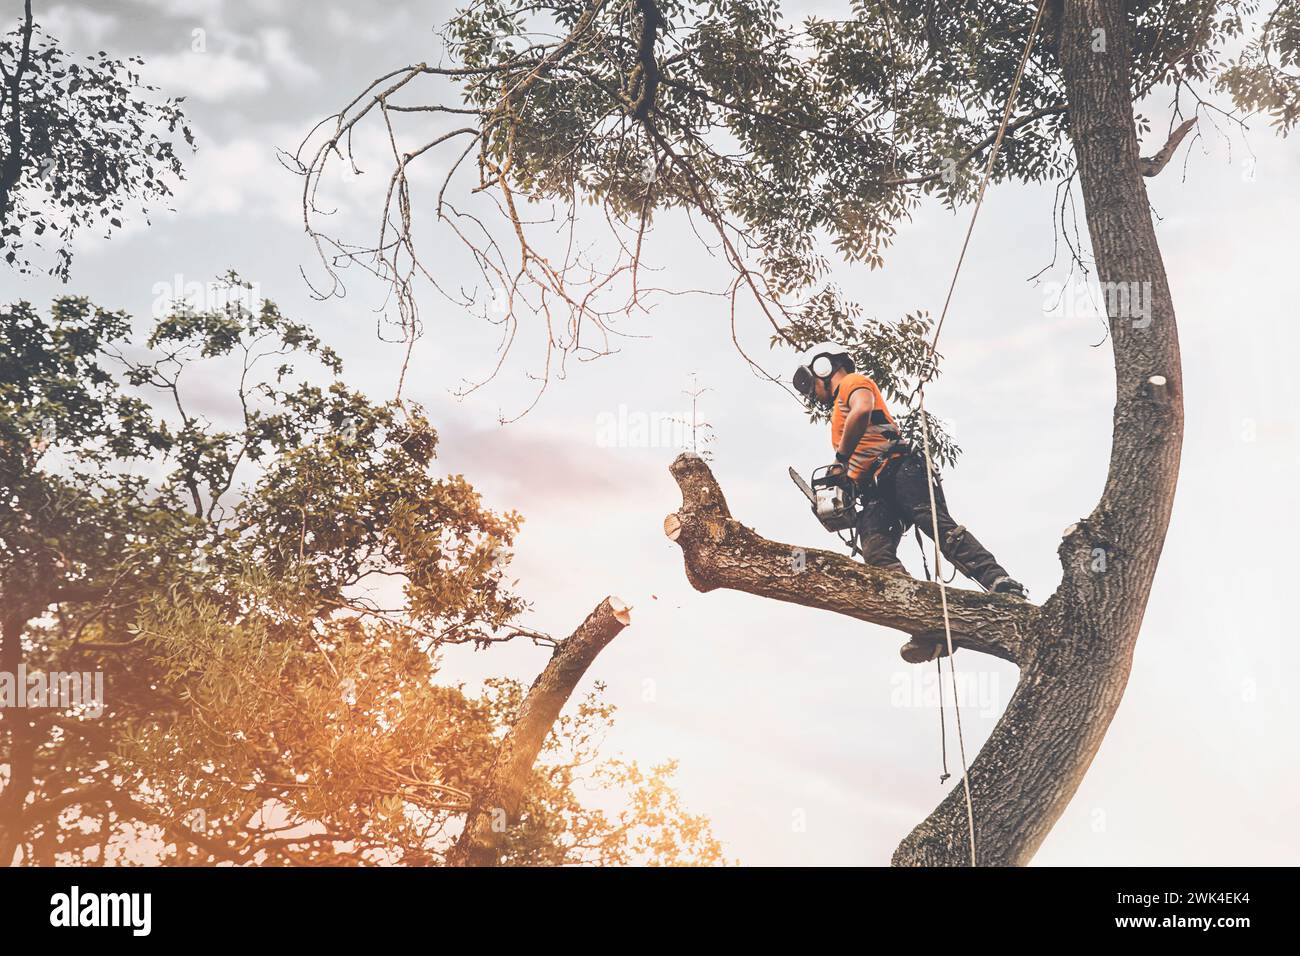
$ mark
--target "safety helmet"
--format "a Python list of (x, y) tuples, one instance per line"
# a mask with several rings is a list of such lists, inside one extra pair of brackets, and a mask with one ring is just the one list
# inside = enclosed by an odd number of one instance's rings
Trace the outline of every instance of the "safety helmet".
[(823, 341), (812, 346), (804, 352), (804, 361), (796, 370), (793, 377), (793, 384), (797, 391), (810, 399), (814, 396), (814, 381), (821, 380), (829, 390), (832, 375), (837, 367), (844, 367), (848, 371), (854, 371), (855, 367), (848, 349), (840, 343), (832, 341)]

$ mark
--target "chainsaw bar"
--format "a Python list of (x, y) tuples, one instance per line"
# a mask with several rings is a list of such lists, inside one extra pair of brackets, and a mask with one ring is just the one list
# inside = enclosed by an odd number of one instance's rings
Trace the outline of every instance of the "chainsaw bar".
[(790, 477), (808, 499), (811, 504), (816, 505), (816, 498), (814, 492), (808, 484), (792, 466), (788, 469)]

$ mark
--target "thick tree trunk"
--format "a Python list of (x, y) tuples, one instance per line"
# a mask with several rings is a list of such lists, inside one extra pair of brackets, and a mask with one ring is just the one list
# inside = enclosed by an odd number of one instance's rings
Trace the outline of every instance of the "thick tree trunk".
[[(1117, 386), (1110, 465), (1103, 496), (1091, 515), (1074, 526), (1061, 544), (1063, 583), (1044, 606), (1037, 635), (1028, 643), (1018, 686), (1002, 719), (970, 769), (979, 863), (1020, 864), (1029, 861), (1070, 801), (1098, 749), (1125, 690), (1133, 652), (1169, 522), (1178, 473), (1183, 423), (1181, 373), (1174, 310), (1145, 190), (1132, 105), (1128, 47), (1122, 8), (1115, 0), (1067, 0), (1062, 20), (1059, 48), (1073, 140), (1094, 258), (1103, 288), (1138, 288), (1150, 311), (1121, 308), (1108, 296), (1109, 317)], [(965, 810), (956, 790), (897, 848), (895, 864), (943, 865), (963, 862), (967, 853)]]
[(483, 790), (477, 795), (467, 815), (465, 829), (446, 859), (449, 866), (492, 866), (497, 864), (508, 827), (517, 822), (519, 809), (531, 777), (533, 764), (559, 713), (597, 655), (631, 621), (626, 604), (614, 597), (608, 597), (598, 605), (576, 631), (557, 646), (550, 660), (529, 689), (517, 717), (500, 746)]
[[(1177, 478), (1183, 426), (1181, 373), (1174, 311), (1146, 194), (1130, 93), (1128, 44), (1118, 0), (1066, 0), (1058, 42), (1070, 125), (1098, 278), (1105, 288), (1137, 289), (1140, 298), (1107, 297), (1117, 386), (1110, 465), (1103, 496), (1092, 513), (1069, 530), (1058, 549), (1063, 565), (1063, 583), (1042, 608), (1015, 612), (997, 597), (950, 591), (961, 646), (1004, 656), (1020, 666), (1020, 679), (1006, 711), (969, 769), (979, 865), (1016, 865), (1028, 862), (1065, 809), (1093, 759), (1123, 696), (1133, 652), (1170, 518)], [(807, 552), (814, 575), (800, 579), (788, 570), (790, 550), (741, 528), (721, 509), (699, 506), (707, 465), (683, 455), (672, 467), (683, 489), (684, 508), (666, 526), (684, 548), (689, 579), (701, 590), (722, 586), (832, 610), (913, 633), (934, 629), (935, 586), (901, 580), (822, 552)], [(892, 857), (895, 865), (965, 865), (971, 858), (962, 786), (955, 786), (935, 811), (905, 838)], [(1143, 309), (1114, 308), (1138, 302)]]

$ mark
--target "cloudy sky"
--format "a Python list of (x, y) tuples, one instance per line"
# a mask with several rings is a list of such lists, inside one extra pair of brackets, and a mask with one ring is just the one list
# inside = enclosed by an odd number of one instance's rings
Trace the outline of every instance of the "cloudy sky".
[[(730, 855), (751, 864), (885, 864), (898, 841), (941, 800), (938, 716), (931, 673), (901, 663), (899, 633), (738, 593), (694, 593), (660, 524), (680, 499), (666, 468), (678, 448), (611, 445), (601, 422), (684, 412), (693, 372), (699, 374), (701, 415), (714, 427), (713, 464), (736, 517), (775, 540), (830, 547), (784, 472), (792, 463), (805, 471), (827, 459), (828, 439), (783, 392), (755, 377), (734, 349), (724, 305), (710, 296), (660, 297), (650, 312), (625, 323), (616, 354), (571, 365), (524, 418), (499, 426), (531, 403), (542, 358), (539, 326), (526, 323), (499, 376), (463, 400), (454, 393), (492, 370), (497, 330), (425, 288), (420, 297), (427, 334), (416, 344), (405, 394), (426, 404), (442, 434), (441, 466), (469, 477), (494, 507), (519, 509), (527, 519), (514, 562), (537, 628), (564, 634), (609, 592), (633, 604), (634, 624), (601, 656), (587, 682), (602, 680), (620, 713), (605, 748), (648, 763), (675, 756), (686, 805), (710, 816)], [(1180, 322), (1187, 401), (1187, 437), (1174, 515), (1124, 702), (1082, 787), (1037, 856), (1036, 864), (1294, 864), (1300, 848), (1296, 675), (1300, 651), (1281, 608), (1299, 530), (1293, 492), (1299, 433), (1292, 365), (1297, 354), (1297, 229), (1300, 213), (1300, 152), (1259, 125), (1244, 138), (1204, 129), (1180, 163), (1149, 184)], [(275, 158), (382, 72), (442, 56), (437, 33), (451, 4), (257, 0), (103, 0), (99, 3), (37, 3), (38, 17), (73, 50), (144, 55), (146, 78), (185, 101), (200, 144), (172, 212), (134, 221), (107, 243), (90, 235), (78, 243), (71, 291), (145, 317), (162, 291), (235, 269), (344, 353), (350, 379), (378, 398), (393, 394), (403, 352), (375, 335), (383, 291), (361, 274), (349, 276), (346, 298), (314, 302), (299, 269), (318, 270), (300, 220), (299, 183)], [(1106, 474), (1113, 389), (1109, 347), (1085, 297), (1068, 291), (1059, 309), (1051, 286), (1027, 281), (1053, 258), (1052, 189), (1008, 185), (990, 190), (944, 335), (947, 364), (926, 403), (952, 424), (966, 455), (947, 481), (951, 508), (1042, 601), (1060, 580), (1056, 548), (1063, 529), (1093, 508)], [(966, 220), (929, 205), (902, 231), (883, 271), (841, 270), (841, 281), (880, 319), (940, 307)], [(648, 255), (663, 286), (719, 288), (727, 277), (680, 222), (663, 222), (651, 238)], [(968, 750), (975, 752), (1015, 687), (1013, 666), (959, 654)], [(360, 139), (363, 174), (334, 182), (338, 232), (364, 239), (378, 218), (376, 197), (386, 175), (378, 140)], [(513, 647), (448, 656), (448, 675), (467, 680), (502, 672), (528, 679), (546, 662), (543, 649)], [(433, 195), (416, 191), (432, 271), (455, 284), (468, 274), (461, 252), (427, 220)], [(742, 315), (741, 340), (775, 371), (789, 372), (789, 355), (769, 352), (760, 320)], [(2, 275), (4, 297), (45, 301), (62, 290), (51, 281)], [(427, 186), (450, 157), (433, 157), (415, 185)], [(902, 557), (919, 574), (916, 545), (907, 540)], [(1150, 106), (1156, 129), (1168, 122), (1160, 104)]]

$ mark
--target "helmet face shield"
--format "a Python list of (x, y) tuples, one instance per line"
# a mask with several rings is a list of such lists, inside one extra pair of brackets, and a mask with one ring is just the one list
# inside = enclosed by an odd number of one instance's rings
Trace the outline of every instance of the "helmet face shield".
[(814, 394), (814, 386), (815, 378), (812, 371), (806, 366), (800, 365), (796, 370), (793, 376), (792, 383), (795, 389), (801, 394), (808, 398), (812, 398)]

